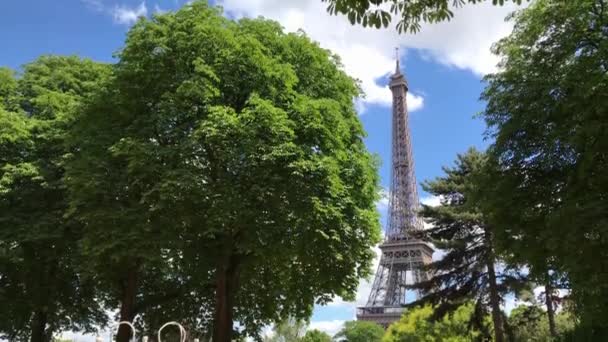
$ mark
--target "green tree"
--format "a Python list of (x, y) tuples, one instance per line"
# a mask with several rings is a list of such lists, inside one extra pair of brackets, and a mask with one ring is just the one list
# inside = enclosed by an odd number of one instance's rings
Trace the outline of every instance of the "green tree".
[(400, 320), (392, 324), (387, 331), (382, 340), (384, 342), (406, 342), (410, 341), (423, 342), (462, 342), (478, 340), (481, 336), (481, 332), (471, 327), (470, 322), (474, 313), (475, 307), (473, 304), (466, 304), (459, 307), (453, 312), (446, 315), (438, 319), (433, 318), (434, 314), (433, 309), (429, 304), (423, 307), (415, 307), (407, 310)]
[(315, 329), (306, 331), (307, 323), (301, 320), (288, 319), (275, 324), (271, 336), (267, 336), (263, 338), (263, 342), (331, 342), (331, 336), (325, 333)]
[[(119, 304), (121, 319), (157, 320), (159, 306), (202, 332), (212, 320), (214, 341), (223, 342), (232, 339), (233, 321), (238, 321), (243, 334), (257, 336), (263, 326), (289, 316), (302, 320), (310, 316), (314, 302), (324, 304), (337, 295), (353, 299), (359, 277), (369, 275), (374, 245), (380, 238), (379, 220), (374, 205), (378, 189), (377, 161), (363, 146), (364, 133), (352, 101), (360, 93), (355, 81), (343, 72), (337, 58), (301, 33), (285, 34), (277, 23), (260, 19), (231, 21), (203, 2), (195, 2), (178, 11), (139, 21), (129, 32), (112, 80), (101, 89), (72, 130), (74, 153), (66, 167), (73, 214), (86, 226), (83, 245), (93, 267), (107, 282), (112, 300)], [(127, 341), (128, 330), (120, 329), (119, 341)], [(179, 300), (162, 295), (166, 292), (179, 296)]]
[(331, 342), (332, 340), (331, 336), (324, 332), (317, 330), (318, 329), (314, 329), (306, 332), (306, 333), (299, 342)]
[(516, 16), (514, 32), (496, 45), (495, 51), (502, 59), (500, 72), (487, 77), (487, 86), (482, 97), (488, 103), (483, 115), (489, 127), (489, 135), (496, 139), (490, 151), (497, 170), (493, 178), (495, 199), (488, 202), (495, 214), (498, 248), (516, 253), (533, 266), (549, 263), (554, 270), (567, 275), (577, 312), (588, 331), (606, 329), (608, 312), (608, 249), (607, 243), (608, 225), (605, 201), (608, 194), (608, 121), (606, 117), (608, 106), (608, 62), (607, 1), (586, 0), (570, 2), (541, 0)]
[(94, 91), (99, 80), (107, 76), (109, 69), (104, 65), (74, 57), (44, 56), (26, 65), (20, 78), (11, 80), (12, 72), (0, 71), (0, 145), (0, 303), (0, 331), (4, 337), (12, 341), (30, 340), (34, 342), (49, 342), (54, 332), (66, 329), (92, 330), (94, 325), (105, 322), (105, 315), (96, 301), (92, 280), (83, 276), (77, 244), (81, 229), (75, 222), (65, 217), (67, 202), (65, 185), (62, 180), (64, 147), (67, 127), (76, 115), (76, 109), (89, 94)]
[(546, 312), (536, 305), (520, 305), (512, 310), (509, 316), (509, 325), (513, 331), (513, 337), (515, 341), (550, 341), (557, 337), (569, 333), (574, 327), (574, 323), (573, 318), (569, 312), (563, 310), (556, 315), (555, 320), (555, 335), (550, 331), (549, 320)]
[(445, 176), (423, 183), (423, 188), (429, 193), (440, 198), (440, 205), (435, 207), (424, 205), (421, 214), (432, 227), (422, 232), (422, 237), (446, 253), (442, 258), (428, 265), (428, 271), (431, 276), (429, 280), (421, 282), (412, 286), (423, 292), (423, 297), (409, 306), (429, 303), (435, 306), (434, 317), (439, 318), (468, 302), (474, 302), (475, 308), (471, 323), (483, 332), (485, 314), (489, 307), (493, 323), (494, 337), (497, 342), (504, 341), (504, 315), (500, 307), (505, 294), (522, 287), (524, 280), (518, 272), (507, 265), (497, 268), (500, 258), (495, 252), (492, 227), (488, 225), (486, 216), (481, 211), (477, 193), (485, 190), (481, 187), (487, 155), (471, 148), (467, 153), (458, 156), (454, 168), (444, 167)]
[(342, 329), (336, 334), (334, 338), (336, 341), (349, 342), (380, 342), (385, 332), (381, 326), (373, 322), (365, 321), (347, 321)]
[[(435, 23), (450, 20), (454, 15), (452, 9), (461, 7), (466, 5), (482, 3), (484, 0), (368, 0), (320, 0), (328, 3), (327, 11), (331, 14), (338, 15), (346, 15), (351, 24), (359, 24), (365, 27), (372, 27), (379, 28), (388, 26), (395, 17), (398, 21), (395, 27), (399, 33), (406, 32), (416, 33), (421, 29), (421, 22)], [(493, 5), (502, 5), (510, 1), (520, 5), (523, 1), (521, 0), (492, 0)]]
[(26, 304), (27, 300), (22, 294), (23, 283), (20, 279), (20, 270), (24, 265), (18, 236), (12, 236), (16, 233), (11, 229), (16, 226), (10, 222), (9, 214), (8, 195), (14, 193), (12, 183), (21, 175), (35, 174), (32, 165), (24, 158), (32, 148), (33, 143), (30, 133), (30, 125), (24, 114), (7, 111), (0, 106), (0, 204), (2, 209), (0, 219), (2, 223), (0, 231), (1, 235), (0, 242), (0, 302), (3, 308), (0, 312), (0, 330), (2, 337), (11, 340), (26, 340), (30, 333), (29, 319), (31, 315), (31, 306)]
[(4, 108), (6, 110), (13, 111), (17, 109), (17, 103), (16, 99), (17, 95), (17, 80), (15, 76), (15, 72), (11, 69), (3, 67), (0, 67), (0, 108)]

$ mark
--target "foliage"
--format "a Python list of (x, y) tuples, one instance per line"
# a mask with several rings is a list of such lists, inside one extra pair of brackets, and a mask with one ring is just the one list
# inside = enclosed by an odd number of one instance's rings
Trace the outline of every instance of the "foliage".
[(0, 67), (0, 107), (10, 111), (16, 110), (17, 100), (16, 102), (17, 94), (17, 80), (15, 77), (15, 72), (8, 68)]
[[(513, 337), (515, 341), (548, 341), (552, 340), (549, 327), (548, 319), (545, 311), (539, 307), (534, 305), (520, 305), (512, 310), (508, 319), (509, 325), (513, 332)], [(562, 311), (556, 315), (556, 328), (558, 336), (562, 336), (570, 331), (574, 328), (574, 323), (572, 315), (566, 311)]]
[(573, 329), (568, 331), (558, 337), (555, 341), (564, 342), (581, 341), (585, 342), (604, 341), (608, 338), (608, 330), (602, 328), (598, 328), (590, 329), (582, 325), (578, 325)]
[(265, 336), (263, 339), (264, 342), (331, 342), (331, 336), (325, 333), (315, 329), (309, 330), (305, 332), (307, 323), (301, 320), (288, 319), (275, 324), (271, 336)]
[(429, 305), (411, 308), (402, 316), (400, 320), (392, 324), (387, 331), (382, 341), (385, 342), (405, 342), (409, 341), (432, 342), (438, 341), (447, 342), (462, 342), (478, 340), (481, 335), (480, 331), (471, 328), (470, 324), (475, 308), (473, 304), (466, 304), (457, 308), (453, 313), (447, 314), (443, 317), (439, 319), (433, 319), (433, 308)]
[(64, 216), (67, 205), (65, 186), (62, 180), (64, 144), (66, 137), (66, 126), (76, 117), (76, 108), (95, 88), (97, 83), (109, 74), (108, 66), (73, 57), (44, 56), (25, 66), (21, 78), (13, 79), (14, 73), (4, 70), (0, 72), (0, 178), (0, 278), (0, 332), (10, 340), (48, 341), (55, 331), (67, 329), (89, 330), (105, 320), (105, 315), (94, 298), (93, 281), (82, 276), (77, 242), (80, 235), (80, 227)]
[(512, 34), (498, 43), (494, 49), (502, 59), (500, 72), (487, 77), (487, 86), (482, 97), (488, 103), (483, 115), (489, 126), (489, 135), (496, 139), (491, 149), (492, 162), (496, 164), (489, 192), (497, 195), (488, 197), (487, 205), (493, 211), (499, 249), (516, 255), (533, 267), (549, 264), (552, 269), (567, 275), (577, 313), (588, 330), (607, 328), (608, 269), (608, 219), (605, 202), (608, 195), (608, 121), (606, 117), (608, 106), (608, 36), (605, 31), (608, 24), (608, 5), (605, 0), (557, 1), (540, 0), (515, 17), (515, 27)]
[(73, 153), (66, 167), (73, 215), (86, 227), (83, 244), (87, 258), (113, 290), (108, 294), (128, 320), (137, 316), (144, 325), (170, 312), (200, 332), (206, 331), (214, 307), (214, 341), (230, 340), (233, 320), (240, 322), (245, 334), (256, 336), (262, 327), (282, 317), (308, 318), (315, 302), (324, 303), (336, 295), (353, 298), (359, 278), (369, 274), (373, 254), (371, 247), (379, 241), (380, 229), (374, 202), (377, 196), (377, 160), (364, 149), (362, 128), (352, 101), (359, 93), (356, 82), (343, 72), (336, 57), (309, 40), (303, 33), (285, 34), (277, 23), (259, 19), (233, 22), (202, 2), (195, 2), (178, 11), (139, 21), (130, 31), (112, 79), (100, 89), (72, 130)]
[(331, 342), (332, 340), (331, 336), (324, 332), (314, 329), (306, 332), (306, 333), (299, 342)]
[(336, 334), (334, 338), (336, 341), (349, 342), (380, 342), (385, 332), (381, 325), (368, 321), (347, 321), (342, 329)]
[(500, 308), (500, 304), (506, 294), (524, 286), (524, 278), (508, 265), (497, 266), (500, 261), (494, 250), (493, 241), (493, 232), (480, 208), (476, 194), (482, 190), (484, 166), (487, 158), (485, 154), (472, 149), (466, 153), (458, 156), (455, 167), (444, 167), (445, 176), (423, 183), (424, 190), (440, 198), (440, 205), (435, 207), (424, 205), (421, 214), (431, 227), (422, 233), (422, 238), (426, 239), (445, 252), (444, 257), (428, 265), (427, 270), (432, 278), (412, 286), (424, 293), (422, 298), (410, 304), (411, 307), (421, 304), (429, 303), (435, 306), (433, 316), (437, 319), (469, 302), (474, 303), (475, 310), (471, 316), (471, 324), (481, 331), (485, 329), (484, 318), (489, 307), (491, 310), (497, 342), (503, 339), (503, 314)]
[[(406, 32), (416, 33), (421, 30), (421, 22), (435, 23), (450, 20), (454, 15), (453, 10), (467, 5), (482, 3), (484, 0), (456, 0), (452, 1), (446, 0), (321, 0), (328, 3), (327, 12), (335, 15), (339, 14), (346, 15), (351, 24), (359, 24), (365, 27), (374, 27), (376, 28), (387, 27), (394, 18), (399, 19), (395, 27), (399, 33)], [(491, 0), (494, 5), (504, 5), (508, 0)], [(510, 0), (516, 4), (521, 4), (523, 0)]]

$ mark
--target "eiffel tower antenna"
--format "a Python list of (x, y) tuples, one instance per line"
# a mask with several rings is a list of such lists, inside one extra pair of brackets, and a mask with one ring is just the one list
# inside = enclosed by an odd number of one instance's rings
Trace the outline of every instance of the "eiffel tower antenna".
[(406, 99), (408, 88), (407, 80), (400, 70), (398, 48), (396, 48), (396, 71), (390, 78), (389, 87), (393, 95), (392, 118), (392, 152), (391, 179), (389, 197), (388, 219), (385, 231), (385, 238), (380, 247), (381, 252), (380, 261), (366, 306), (357, 309), (357, 319), (373, 321), (386, 327), (400, 318), (403, 312), (403, 306), (410, 301), (411, 297), (418, 298), (421, 294), (408, 289), (406, 285), (426, 280), (429, 276), (420, 268), (432, 261), (433, 249), (425, 242), (416, 238), (412, 233), (423, 229), (423, 223), (418, 215), (419, 203), (414, 167)]
[(395, 47), (395, 51), (396, 65), (396, 69), (395, 74), (400, 74), (400, 66), (399, 51), (399, 47)]

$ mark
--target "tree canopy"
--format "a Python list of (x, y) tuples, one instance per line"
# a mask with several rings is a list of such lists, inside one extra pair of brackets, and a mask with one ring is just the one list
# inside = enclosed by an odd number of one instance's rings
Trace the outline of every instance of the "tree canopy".
[(384, 328), (376, 323), (368, 321), (347, 321), (342, 329), (336, 334), (334, 338), (336, 341), (347, 342), (380, 342), (384, 334)]
[[(117, 319), (131, 321), (148, 336), (170, 317), (186, 325), (191, 336), (221, 342), (252, 338), (262, 341), (261, 328), (275, 323), (276, 333), (265, 341), (328, 342), (328, 334), (304, 328), (315, 304), (325, 304), (337, 296), (353, 300), (359, 279), (370, 274), (374, 246), (381, 238), (376, 202), (378, 198), (378, 161), (364, 146), (365, 133), (352, 102), (361, 93), (356, 81), (345, 74), (339, 58), (301, 33), (285, 33), (278, 23), (261, 18), (232, 20), (200, 0), (178, 10), (140, 19), (130, 30), (114, 65), (73, 57), (43, 56), (15, 71), (0, 67), (0, 338), (13, 341), (50, 342), (54, 334), (65, 329), (90, 332), (107, 321), (107, 310), (117, 311)], [(381, 326), (365, 321), (346, 322), (336, 341), (464, 341), (488, 339), (503, 340), (604, 340), (608, 329), (608, 218), (608, 71), (608, 3), (604, 0), (557, 1), (539, 0), (514, 16), (515, 31), (493, 47), (501, 59), (499, 71), (486, 77), (484, 117), (492, 143), (487, 153), (471, 150), (457, 157), (455, 166), (445, 168), (442, 176), (423, 184), (424, 189), (441, 200), (437, 207), (424, 206), (420, 214), (432, 225), (420, 235), (444, 251), (446, 256), (428, 266), (429, 280), (410, 286), (425, 296), (408, 306), (406, 314), (385, 333)], [(380, 28), (396, 19), (399, 32), (417, 32), (423, 22), (433, 23), (451, 19), (453, 8), (477, 4), (481, 0), (323, 0), (332, 14), (345, 14), (352, 23)], [(529, 285), (526, 280), (544, 286), (544, 309), (532, 304), (515, 308), (507, 318), (501, 307), (506, 297)], [(130, 332), (122, 326), (116, 340), (127, 342)]]
[(305, 332), (307, 333), (302, 337), (301, 342), (331, 342), (332, 340), (331, 336), (328, 334), (324, 332), (315, 329)]
[(263, 338), (263, 342), (331, 342), (332, 340), (331, 336), (324, 332), (314, 329), (306, 331), (307, 327), (307, 322), (301, 320), (287, 319), (273, 325), (273, 329), (270, 335)]
[[(550, 331), (549, 321), (545, 311), (538, 306), (534, 305), (521, 305), (516, 307), (511, 311), (508, 319), (509, 323), (509, 327), (513, 330), (512, 334), (515, 341), (550, 341), (555, 337)], [(562, 311), (555, 316), (556, 324), (556, 336), (563, 336), (574, 328), (574, 321), (570, 312)]]
[[(120, 317), (127, 320), (138, 318), (143, 325), (156, 317), (159, 306), (202, 332), (213, 321), (213, 341), (230, 341), (234, 321), (240, 322), (242, 333), (256, 337), (263, 326), (284, 317), (308, 318), (314, 303), (326, 303), (336, 295), (353, 299), (359, 278), (369, 274), (373, 253), (371, 247), (380, 240), (379, 220), (374, 203), (378, 195), (377, 161), (363, 146), (364, 132), (352, 102), (359, 92), (356, 82), (343, 72), (338, 59), (301, 33), (286, 34), (276, 22), (259, 19), (229, 20), (203, 2), (195, 2), (178, 11), (140, 20), (130, 31), (111, 79), (100, 88), (71, 129), (71, 154), (66, 166), (66, 180), (70, 193), (70, 213), (85, 227), (82, 243), (86, 257), (108, 286), (109, 300), (121, 306)], [(128, 330), (119, 330), (119, 341), (128, 339)]]
[(98, 83), (109, 75), (109, 66), (74, 57), (44, 56), (24, 66), (23, 73), (16, 77), (12, 70), (0, 69), (0, 306), (0, 333), (10, 340), (49, 341), (54, 332), (67, 329), (91, 330), (97, 324), (105, 322), (105, 315), (95, 297), (94, 282), (83, 275), (78, 243), (82, 227), (64, 215), (68, 205), (66, 188), (63, 180), (64, 144), (67, 137), (67, 127), (78, 115), (77, 107), (95, 90)]
[(607, 256), (608, 213), (605, 205), (608, 192), (608, 143), (606, 114), (608, 107), (608, 36), (606, 32), (608, 21), (607, 2), (602, 0), (558, 1), (539, 0), (516, 17), (514, 32), (495, 46), (495, 52), (501, 57), (500, 72), (487, 76), (487, 86), (482, 97), (488, 103), (483, 115), (489, 127), (488, 135), (496, 139), (490, 151), (496, 167), (486, 203), (494, 215), (499, 249), (513, 254), (533, 267), (548, 265), (555, 271), (566, 274), (576, 308), (588, 330), (606, 328), (608, 288)]
[[(394, 20), (397, 21), (395, 27), (399, 33), (408, 32), (415, 33), (421, 30), (421, 23), (435, 23), (450, 20), (454, 15), (453, 10), (462, 6), (478, 4), (484, 2), (483, 0), (371, 0), (320, 0), (328, 3), (327, 11), (331, 14), (338, 15), (345, 15), (352, 25), (361, 25), (364, 27), (373, 27), (377, 28), (386, 27)], [(523, 0), (492, 0), (492, 5), (503, 5), (509, 1), (518, 4), (522, 4)]]
[[(421, 307), (415, 307), (407, 310), (400, 320), (390, 325), (382, 341), (387, 342), (458, 342), (477, 341), (483, 336), (481, 332), (470, 325), (475, 309), (475, 305), (470, 303), (459, 307), (451, 313), (447, 314), (439, 319), (433, 319), (434, 314), (434, 309), (429, 305)], [(487, 317), (485, 324), (490, 324), (489, 316)]]

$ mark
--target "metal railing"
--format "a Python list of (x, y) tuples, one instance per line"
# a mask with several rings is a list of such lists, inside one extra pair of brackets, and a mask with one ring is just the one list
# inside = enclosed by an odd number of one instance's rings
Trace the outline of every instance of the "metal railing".
[[(176, 326), (179, 328), (180, 336), (180, 342), (186, 342), (187, 333), (184, 327), (177, 322), (173, 321), (165, 323), (158, 331), (157, 334), (157, 341), (162, 342), (162, 338), (161, 334), (164, 329), (169, 326)], [(132, 335), (130, 341), (137, 341), (137, 330), (131, 322), (126, 321), (122, 321), (117, 324), (110, 330), (109, 339), (110, 342), (114, 340), (115, 335), (118, 331), (121, 325), (127, 325), (131, 329)], [(143, 342), (148, 342), (149, 336), (143, 336), (141, 340)], [(103, 339), (98, 335), (95, 340), (97, 342), (103, 342)], [(199, 342), (199, 339), (194, 339), (193, 342)]]

